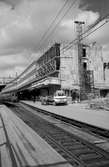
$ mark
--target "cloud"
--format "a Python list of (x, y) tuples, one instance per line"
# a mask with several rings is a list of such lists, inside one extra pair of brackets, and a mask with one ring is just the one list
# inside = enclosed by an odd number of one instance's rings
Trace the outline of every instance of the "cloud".
[(14, 7), (20, 3), (21, 3), (22, 0), (0, 0), (0, 2), (6, 4), (6, 5), (10, 5)]
[[(76, 28), (75, 30), (74, 20), (81, 19), (79, 20), (85, 21), (86, 25), (87, 26), (93, 24), (98, 18), (100, 13), (84, 10), (86, 9), (82, 10), (79, 8), (80, 0), (76, 1), (76, 3), (74, 7), (69, 12), (60, 23), (53, 34), (52, 32), (48, 39), (46, 39), (40, 42), (41, 39), (43, 35), (48, 28), (50, 24), (62, 6), (64, 4), (65, 0), (21, 0), (4, 0), (6, 1), (1, 1), (2, 5), (0, 8), (0, 63), (1, 65), (0, 68), (2, 71), (3, 67), (7, 75), (6, 69), (7, 71), (7, 68), (9, 73), (9, 69), (8, 67), (15, 69), (19, 69), (18, 71), (24, 67), (28, 64), (29, 54), (37, 52), (35, 53), (37, 54), (33, 54), (30, 59), (34, 59), (37, 58), (42, 50), (48, 47), (48, 45), (55, 42), (55, 41), (59, 42), (68, 41), (66, 42), (72, 41), (76, 36), (75, 37)], [(61, 17), (71, 4), (73, 0), (69, 0), (69, 2), (65, 8), (61, 15)], [(10, 6), (10, 5), (14, 5), (15, 7), (13, 11)], [(16, 72), (13, 69), (12, 73)]]
[(88, 26), (89, 26), (95, 23), (98, 18), (100, 17), (98, 12), (86, 11), (85, 10), (81, 11), (79, 8), (76, 12), (76, 14), (74, 18), (75, 19), (67, 19), (61, 22), (61, 28), (63, 29), (59, 29), (61, 30), (59, 31), (63, 33), (57, 34), (59, 35), (61, 34), (61, 39), (64, 38), (64, 40), (71, 41), (72, 41), (72, 40), (77, 38), (76, 33), (76, 28), (75, 21), (84, 21), (85, 25), (84, 23), (83, 30), (84, 33)]
[[(28, 48), (28, 47), (36, 50), (37, 48), (38, 43), (41, 37), (56, 14), (56, 13), (63, 3), (62, 0), (58, 0), (60, 1), (57, 4), (55, 0), (50, 0), (42, 1), (43, 0), (37, 1), (26, 1), (26, 0), (17, 6), (15, 10), (7, 9), (4, 13), (4, 15), (1, 13), (1, 19), (3, 23), (2, 22), (1, 28), (2, 26), (4, 27), (0, 29), (0, 44), (1, 42), (0, 48), (5, 48), (16, 47), (24, 49), (24, 48)], [(3, 15), (3, 20), (2, 18)], [(48, 5), (49, 3), (49, 7)]]
[(93, 22), (94, 24), (96, 20), (100, 17), (98, 12), (86, 11), (81, 11), (77, 16), (76, 20), (81, 21), (81, 20), (85, 22), (85, 26), (89, 26), (93, 24)]
[(75, 17), (74, 19), (66, 20), (61, 23), (61, 26), (64, 26), (64, 28), (72, 28), (75, 21), (84, 21), (85, 23), (85, 25), (86, 27), (92, 25), (94, 22), (95, 24), (96, 19), (97, 21), (99, 17), (100, 17), (98, 12), (87, 11), (83, 11), (79, 10), (77, 11), (78, 13)]
[(105, 19), (106, 20), (103, 20), (93, 28), (86, 34), (84, 35), (88, 37), (84, 38), (89, 41), (91, 44), (91, 42), (95, 42), (95, 41), (99, 44), (103, 46), (107, 44), (109, 44), (109, 32), (108, 34), (109, 26), (109, 21)]
[(16, 71), (19, 75), (27, 66), (27, 65), (31, 65), (29, 64), (31, 63), (39, 56), (35, 53), (31, 53), (31, 51), (25, 50), (22, 53), (12, 54), (11, 55), (9, 54), (1, 56), (0, 57), (0, 76), (3, 76), (1, 77), (12, 75), (10, 76), (15, 77)]

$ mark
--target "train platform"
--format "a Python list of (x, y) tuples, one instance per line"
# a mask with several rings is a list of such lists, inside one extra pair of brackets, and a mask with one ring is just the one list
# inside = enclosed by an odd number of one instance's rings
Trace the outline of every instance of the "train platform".
[(109, 130), (109, 111), (103, 110), (94, 110), (89, 108), (87, 103), (75, 103), (61, 106), (57, 105), (59, 106), (47, 105), (41, 105), (41, 103), (36, 101), (37, 102), (29, 101), (22, 101), (22, 102), (31, 106), (32, 106), (48, 111), (52, 113), (54, 113), (61, 116), (82, 122), (98, 127), (104, 129)]
[(71, 165), (62, 157), (38, 135), (28, 126), (19, 118), (9, 109), (4, 105), (0, 105), (0, 167), (28, 167), (37, 167), (71, 167)]

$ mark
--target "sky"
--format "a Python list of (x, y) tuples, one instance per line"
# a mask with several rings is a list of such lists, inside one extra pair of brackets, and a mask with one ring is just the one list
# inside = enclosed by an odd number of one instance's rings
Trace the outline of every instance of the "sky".
[[(52, 25), (51, 29), (47, 31), (52, 22), (61, 8), (64, 4), (66, 0), (0, 0), (0, 77), (6, 77), (10, 76), (15, 77), (16, 73), (19, 74), (32, 62), (36, 59), (55, 42), (69, 42), (76, 38), (76, 30), (74, 22), (76, 20), (85, 21), (84, 29), (93, 24), (100, 18), (104, 17), (105, 15), (109, 13), (109, 0), (68, 0), (66, 5), (59, 16), (56, 20)], [(96, 42), (103, 46), (104, 53), (108, 58), (109, 50), (109, 37), (108, 33), (109, 25), (108, 21), (105, 25), (95, 32), (88, 37), (88, 41), (92, 42)], [(69, 7), (73, 2), (74, 4), (70, 10), (68, 10)], [(52, 32), (53, 29), (56, 24), (58, 24), (57, 28)], [(63, 16), (68, 9), (67, 16), (63, 17)], [(44, 36), (45, 32), (49, 32), (49, 34), (46, 33), (46, 36)], [(100, 23), (101, 25), (104, 21)]]

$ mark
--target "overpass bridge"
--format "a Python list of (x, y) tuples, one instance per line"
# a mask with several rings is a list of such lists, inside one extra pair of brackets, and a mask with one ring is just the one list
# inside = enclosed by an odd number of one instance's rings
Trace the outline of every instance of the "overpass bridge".
[(2, 89), (5, 88), (6, 85), (14, 79), (11, 77), (0, 77), (0, 93)]

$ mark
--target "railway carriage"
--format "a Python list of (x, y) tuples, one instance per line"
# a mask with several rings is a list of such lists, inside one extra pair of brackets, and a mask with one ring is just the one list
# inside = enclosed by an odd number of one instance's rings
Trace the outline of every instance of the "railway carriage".
[(16, 93), (1, 93), (0, 96), (0, 101), (1, 103), (10, 101), (11, 102), (18, 102), (18, 97)]

